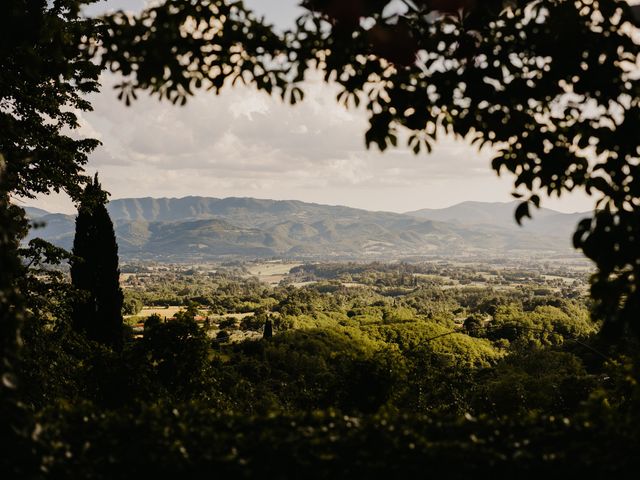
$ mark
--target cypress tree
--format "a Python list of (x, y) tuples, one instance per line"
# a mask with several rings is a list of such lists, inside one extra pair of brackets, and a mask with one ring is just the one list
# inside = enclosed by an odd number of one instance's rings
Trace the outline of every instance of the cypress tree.
[(265, 322), (263, 333), (263, 338), (269, 338), (273, 337), (273, 324), (271, 319), (267, 318)]
[(93, 182), (88, 184), (82, 196), (78, 211), (73, 249), (74, 258), (71, 265), (71, 274), (72, 284), (81, 292), (74, 304), (72, 317), (74, 328), (85, 333), (89, 338), (117, 349), (121, 349), (123, 320), (121, 312), (123, 301), (123, 295), (119, 285), (118, 250), (113, 225), (106, 208), (107, 193), (103, 191), (96, 175)]

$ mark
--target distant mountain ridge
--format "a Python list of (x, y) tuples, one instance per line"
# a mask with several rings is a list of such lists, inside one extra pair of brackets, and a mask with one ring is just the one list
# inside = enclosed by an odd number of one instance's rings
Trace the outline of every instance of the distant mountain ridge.
[(519, 201), (505, 202), (487, 202), (467, 201), (452, 206), (440, 209), (422, 209), (405, 213), (418, 218), (448, 222), (470, 226), (475, 225), (491, 225), (509, 228), (515, 228), (547, 235), (552, 234), (563, 236), (570, 235), (579, 221), (590, 214), (585, 212), (569, 213), (564, 213), (545, 208), (536, 209), (531, 212), (534, 219), (524, 219), (522, 226), (518, 226), (514, 219), (514, 213)]
[[(470, 225), (485, 224), (509, 226), (515, 226), (514, 216), (514, 212), (519, 202), (515, 201), (511, 202), (488, 202), (466, 201), (449, 207), (438, 209), (431, 209), (427, 208), (404, 213), (415, 217), (448, 222), (453, 222)], [(534, 211), (535, 219), (545, 218), (555, 215), (562, 215), (561, 213), (545, 208), (541, 208)]]
[(52, 213), (40, 208), (27, 206), (28, 207), (23, 207), (28, 217), (33, 220), (42, 217), (46, 215), (50, 215)]
[(389, 217), (397, 216), (402, 214), (387, 212), (375, 212), (343, 206), (332, 206), (293, 200), (280, 200), (260, 199), (245, 197), (236, 197), (220, 198), (190, 196), (181, 198), (135, 198), (117, 199), (110, 202), (108, 206), (109, 212), (113, 220), (146, 221), (177, 221), (216, 218), (220, 219), (227, 218), (249, 225), (258, 225), (265, 222), (288, 219), (303, 220), (307, 221), (323, 219), (329, 216), (349, 217), (358, 216), (383, 215)]
[[(458, 256), (485, 252), (540, 253), (570, 253), (570, 235), (582, 215), (561, 213), (546, 209), (534, 213), (535, 221), (528, 222), (524, 228), (518, 228), (513, 219), (514, 204), (466, 202), (444, 209), (424, 209), (406, 213), (376, 212), (342, 206), (334, 206), (296, 201), (264, 200), (252, 198), (216, 198), (191, 196), (182, 198), (129, 198), (113, 200), (107, 206), (115, 226), (121, 257), (133, 259), (153, 259), (161, 261), (190, 261), (236, 257), (349, 258), (384, 258), (421, 255)], [(31, 233), (67, 248), (71, 247), (74, 231), (74, 217), (70, 215), (52, 214), (37, 209), (30, 213), (31, 218), (46, 222), (47, 226)]]

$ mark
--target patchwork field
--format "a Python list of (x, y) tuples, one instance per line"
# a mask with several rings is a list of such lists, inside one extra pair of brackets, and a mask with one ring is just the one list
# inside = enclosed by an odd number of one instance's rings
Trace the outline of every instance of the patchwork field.
[(262, 282), (272, 285), (276, 285), (288, 275), (291, 269), (301, 265), (300, 263), (267, 262), (266, 262), (260, 263), (253, 264), (247, 267), (247, 270), (251, 276), (255, 276)]

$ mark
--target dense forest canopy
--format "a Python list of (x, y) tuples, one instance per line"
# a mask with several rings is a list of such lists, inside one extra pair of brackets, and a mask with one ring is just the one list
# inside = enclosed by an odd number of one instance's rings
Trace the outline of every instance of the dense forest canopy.
[[(391, 264), (301, 264), (279, 285), (268, 285), (247, 274), (244, 267), (164, 265), (137, 265), (123, 283), (126, 299), (140, 302), (127, 316), (123, 347), (119, 353), (70, 330), (63, 323), (53, 330), (40, 322), (26, 322), (25, 344), (17, 370), (23, 404), (40, 429), (35, 460), (48, 477), (88, 476), (133, 478), (145, 472), (160, 475), (215, 471), (221, 476), (249, 478), (262, 472), (279, 478), (345, 476), (358, 472), (415, 474), (427, 467), (457, 479), (486, 468), (512, 469), (535, 478), (541, 471), (568, 474), (580, 467), (620, 473), (635, 466), (637, 394), (631, 362), (594, 336), (598, 327), (589, 319), (587, 289), (570, 288), (557, 274), (586, 287), (585, 274), (559, 265), (543, 272), (517, 266), (475, 265), (473, 272), (485, 272), (485, 282), (466, 283), (471, 270), (455, 263)], [(567, 291), (582, 291), (575, 299), (566, 296)]]

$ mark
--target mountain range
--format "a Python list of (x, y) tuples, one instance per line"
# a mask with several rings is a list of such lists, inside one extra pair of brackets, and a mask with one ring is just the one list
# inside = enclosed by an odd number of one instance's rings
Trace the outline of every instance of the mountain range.
[[(430, 255), (461, 256), (472, 254), (571, 254), (570, 237), (578, 221), (589, 214), (566, 214), (547, 209), (534, 211), (534, 220), (528, 220), (523, 227), (516, 226), (513, 213), (518, 202), (502, 203), (464, 202), (444, 209), (423, 209), (405, 213), (377, 212), (341, 206), (334, 206), (296, 201), (281, 201), (250, 198), (230, 198), (186, 197), (182, 198), (129, 198), (114, 200), (108, 204), (108, 210), (114, 223), (120, 254), (124, 259), (143, 259), (163, 261), (202, 261), (229, 258), (260, 258), (279, 257), (312, 259), (383, 259)], [(74, 216), (27, 207), (27, 214), (33, 220), (47, 226), (32, 230), (31, 235), (40, 237), (66, 248), (71, 248), (74, 232)]]

